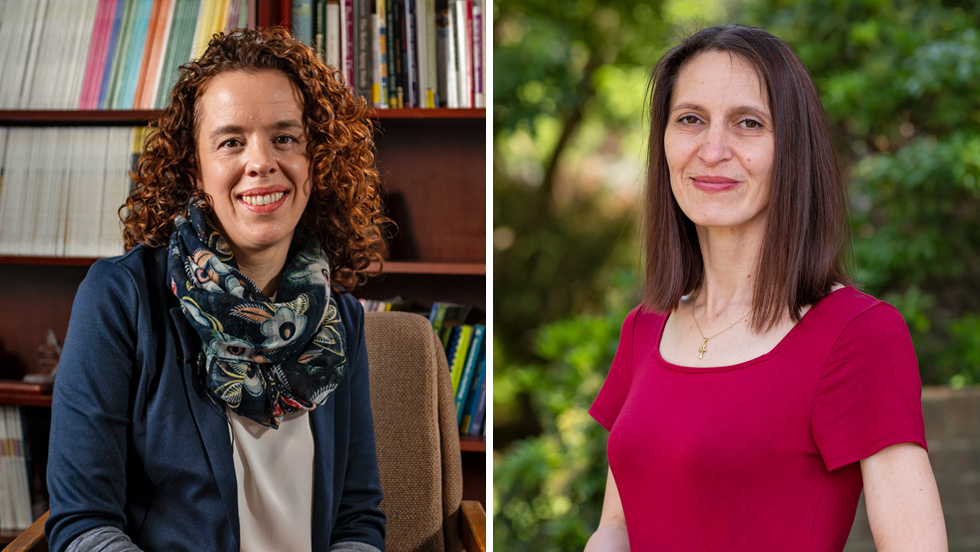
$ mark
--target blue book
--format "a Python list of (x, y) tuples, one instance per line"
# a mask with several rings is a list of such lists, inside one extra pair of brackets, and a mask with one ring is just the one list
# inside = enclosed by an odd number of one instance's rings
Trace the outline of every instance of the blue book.
[(469, 389), (467, 395), (465, 405), (463, 409), (464, 413), (459, 426), (461, 434), (468, 434), (473, 422), (473, 417), (477, 409), (477, 405), (480, 399), (480, 390), (485, 385), (486, 369), (485, 356), (481, 356), (480, 360), (474, 371), (474, 375)]
[(467, 395), (470, 389), (472, 379), (477, 366), (479, 357), (485, 354), (484, 343), (485, 325), (475, 325), (471, 337), (466, 360), (460, 378), (455, 397), (455, 405), (457, 413), (457, 423), (461, 425), (463, 416), (463, 409)]
[(126, 2), (123, 0), (119, 0), (116, 5), (116, 10), (112, 22), (112, 28), (109, 45), (107, 52), (106, 63), (99, 95), (98, 106), (99, 109), (106, 109), (105, 100), (111, 74), (111, 69), (115, 55), (116, 45), (118, 38), (121, 23)]
[(136, 90), (140, 73), (153, 4), (153, 0), (139, 0), (136, 10), (134, 25), (130, 39), (126, 63), (121, 76), (120, 88), (113, 109), (132, 109), (134, 104)]
[[(484, 430), (486, 406), (486, 382), (484, 377), (481, 382), (480, 391), (476, 398), (475, 408), (471, 417), (471, 422), (467, 431), (467, 435), (478, 435), (485, 434)], [(481, 368), (485, 375), (485, 358), (482, 362), (483, 366)]]

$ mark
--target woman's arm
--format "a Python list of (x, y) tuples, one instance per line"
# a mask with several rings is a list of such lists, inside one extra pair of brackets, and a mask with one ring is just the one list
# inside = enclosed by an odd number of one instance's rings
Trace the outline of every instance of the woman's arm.
[(74, 302), (54, 392), (47, 472), (47, 484), (50, 496), (50, 516), (46, 525), (48, 542), (52, 551), (63, 551), (77, 536), (96, 528), (112, 527), (122, 531), (125, 525), (126, 477), (128, 451), (127, 428), (130, 422), (131, 381), (134, 377), (136, 311), (138, 302), (134, 286), (128, 273), (118, 266), (103, 261), (95, 264), (80, 286)]
[(620, 497), (611, 469), (609, 469), (608, 473), (603, 505), (598, 528), (589, 540), (585, 548), (585, 552), (611, 552), (628, 551), (630, 550), (623, 509)]
[(904, 443), (887, 447), (860, 462), (868, 517), (877, 549), (882, 552), (907, 551), (946, 551), (948, 547), (944, 519), (937, 487), (927, 453), (921, 446), (913, 443)]
[(385, 534), (385, 517), (378, 507), (382, 498), (370, 400), (368, 360), (364, 331), (363, 308), (352, 298), (346, 295), (343, 299), (349, 307), (346, 312), (352, 319), (356, 318), (356, 331), (347, 331), (349, 362), (347, 367), (350, 389), (350, 397), (346, 404), (349, 428), (349, 440), (343, 483), (337, 486), (343, 490), (332, 533), (332, 544), (330, 550), (380, 550), (384, 548)]

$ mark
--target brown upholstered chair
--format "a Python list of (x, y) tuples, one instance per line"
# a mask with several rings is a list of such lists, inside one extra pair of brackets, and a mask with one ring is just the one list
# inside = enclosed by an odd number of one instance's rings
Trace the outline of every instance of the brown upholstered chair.
[(420, 315), (398, 312), (365, 313), (365, 332), (370, 368), (371, 397), (381, 482), (384, 495), (381, 507), (387, 517), (386, 551), (390, 552), (443, 551), (456, 552), (465, 548), (468, 552), (484, 551), (486, 540), (486, 513), (478, 501), (462, 501), (462, 477), (458, 430), (449, 369), (442, 346), (426, 319)]
[[(381, 482), (385, 497), (380, 505), (387, 517), (386, 551), (390, 552), (457, 551), (484, 552), (486, 540), (486, 514), (479, 502), (462, 500), (462, 476), (458, 433), (449, 369), (441, 344), (425, 318), (408, 312), (366, 313), (365, 329), (370, 368), (371, 395)], [(47, 512), (5, 548), (4, 552), (44, 552), (48, 550), (43, 531), (43, 525), (48, 516)]]

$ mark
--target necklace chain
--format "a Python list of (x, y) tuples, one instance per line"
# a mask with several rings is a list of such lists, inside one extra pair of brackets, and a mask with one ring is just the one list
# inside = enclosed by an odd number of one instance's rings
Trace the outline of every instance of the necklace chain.
[(707, 342), (737, 325), (753, 310), (751, 309), (741, 316), (732, 324), (724, 329), (709, 337), (705, 337), (697, 321), (693, 306), (692, 307), (692, 318), (702, 338), (702, 342), (698, 349), (699, 355), (699, 359), (703, 359), (703, 355), (707, 350)]

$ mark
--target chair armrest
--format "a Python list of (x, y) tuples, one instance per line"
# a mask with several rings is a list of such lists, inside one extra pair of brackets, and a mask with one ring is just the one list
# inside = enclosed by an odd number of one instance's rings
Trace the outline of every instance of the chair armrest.
[(48, 548), (44, 533), (44, 525), (48, 518), (50, 512), (46, 511), (41, 517), (36, 520), (26, 529), (5, 547), (2, 552), (47, 552)]
[(460, 510), (462, 515), (460, 520), (461, 528), (461, 539), (465, 548), (466, 552), (485, 552), (486, 548), (486, 513), (479, 501), (462, 500)]

